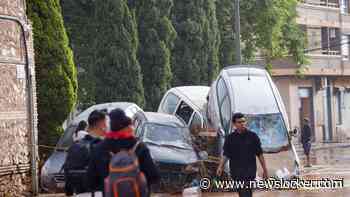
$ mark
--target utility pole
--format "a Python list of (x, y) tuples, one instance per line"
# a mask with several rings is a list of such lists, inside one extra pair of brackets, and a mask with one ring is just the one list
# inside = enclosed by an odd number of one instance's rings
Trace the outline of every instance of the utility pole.
[(241, 54), (240, 37), (240, 4), (239, 0), (235, 0), (235, 29), (236, 37), (235, 35), (236, 52), (236, 64), (239, 65), (241, 64)]

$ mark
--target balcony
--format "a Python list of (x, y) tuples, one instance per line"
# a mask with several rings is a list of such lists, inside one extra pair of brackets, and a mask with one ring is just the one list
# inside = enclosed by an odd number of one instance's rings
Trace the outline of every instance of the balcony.
[(307, 5), (318, 6), (333, 8), (339, 8), (339, 2), (338, 2), (335, 0), (331, 1), (325, 0), (321, 1), (323, 0), (304, 0), (300, 2)]
[[(337, 5), (328, 3), (328, 4), (323, 5), (322, 3), (316, 5), (316, 3), (311, 3), (308, 1), (309, 3), (300, 3), (297, 7), (298, 16), (297, 21), (298, 24), (309, 26), (317, 26), (330, 27), (339, 28), (341, 24), (340, 21), (340, 16), (341, 14), (340, 9), (338, 3)], [(320, 2), (322, 1), (318, 1), (316, 2)], [(311, 1), (314, 2), (316, 1)]]
[[(310, 63), (308, 66), (308, 70), (303, 74), (313, 76), (331, 76), (331, 75), (335, 76), (344, 75), (342, 68), (343, 61), (341, 55), (335, 55), (315, 54), (308, 54), (308, 56)], [(281, 59), (272, 61), (273, 68), (272, 73), (273, 76), (291, 76), (296, 75), (296, 70), (297, 72), (298, 67), (291, 58), (285, 58)], [(340, 52), (332, 51), (334, 52), (326, 51), (329, 53), (337, 54)], [(350, 64), (348, 72), (348, 76), (350, 73)], [(263, 63), (262, 61), (258, 63)]]

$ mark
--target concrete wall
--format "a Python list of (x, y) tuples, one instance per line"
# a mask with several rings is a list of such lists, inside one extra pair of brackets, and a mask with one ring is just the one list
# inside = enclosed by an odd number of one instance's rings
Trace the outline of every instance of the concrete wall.
[(291, 128), (296, 128), (294, 127), (300, 128), (300, 119), (299, 115), (300, 101), (298, 93), (298, 89), (302, 87), (313, 87), (314, 118), (315, 134), (315, 139), (317, 143), (323, 141), (323, 124), (324, 126), (323, 119), (323, 91), (321, 90), (316, 91), (314, 87), (315, 85), (313, 78), (307, 79), (299, 79), (292, 77), (274, 77), (274, 81), (280, 92), (288, 114)]
[[(0, 113), (0, 138), (1, 142), (0, 151), (0, 196), (9, 196), (13, 197), (20, 196), (32, 196), (31, 173), (31, 162), (32, 150), (31, 142), (36, 133), (36, 112), (34, 64), (34, 58), (32, 37), (30, 27), (27, 23), (25, 12), (25, 0), (0, 0), (0, 15), (13, 17), (26, 26), (25, 38), (23, 37), (21, 25), (17, 22), (2, 18), (0, 18)], [(27, 44), (28, 50), (24, 50)], [(29, 59), (25, 58), (27, 53)], [(33, 94), (29, 93), (33, 90)], [(25, 44), (24, 40), (28, 41)]]

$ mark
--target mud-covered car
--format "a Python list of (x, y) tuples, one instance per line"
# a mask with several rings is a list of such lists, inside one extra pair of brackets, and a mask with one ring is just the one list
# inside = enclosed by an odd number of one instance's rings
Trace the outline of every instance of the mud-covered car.
[(54, 151), (46, 161), (44, 165), (41, 170), (41, 176), (40, 183), (42, 189), (48, 192), (60, 192), (64, 190), (64, 186), (65, 182), (64, 177), (64, 173), (62, 167), (65, 161), (67, 155), (66, 150), (72, 145), (73, 141), (73, 134), (77, 127), (78, 123), (82, 120), (87, 121), (89, 115), (92, 111), (97, 110), (101, 110), (107, 112), (107, 113), (116, 108), (121, 108), (130, 118), (134, 117), (135, 113), (143, 110), (134, 103), (120, 102), (115, 102), (113, 103), (107, 103), (95, 105), (92, 106), (82, 112), (76, 117), (73, 120), (66, 129), (64, 133), (59, 140)]
[(140, 140), (146, 144), (150, 151), (152, 157), (159, 169), (161, 174), (161, 178), (160, 185), (156, 185), (154, 188), (155, 191), (174, 191), (181, 190), (188, 184), (199, 177), (201, 169), (203, 168), (201, 160), (206, 158), (206, 152), (197, 152), (193, 146), (189, 129), (186, 126), (184, 122), (172, 115), (159, 113), (147, 112), (136, 114), (135, 121), (137, 126), (136, 131), (136, 135)]

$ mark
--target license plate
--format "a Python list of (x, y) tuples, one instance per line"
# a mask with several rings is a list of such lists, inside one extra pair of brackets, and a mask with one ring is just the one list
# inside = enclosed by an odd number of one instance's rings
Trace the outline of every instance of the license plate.
[(65, 183), (63, 182), (61, 183), (57, 183), (57, 187), (60, 188), (64, 188), (65, 187)]

